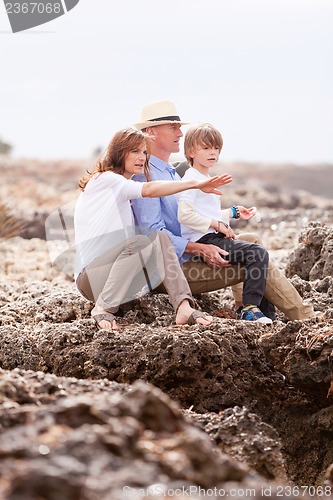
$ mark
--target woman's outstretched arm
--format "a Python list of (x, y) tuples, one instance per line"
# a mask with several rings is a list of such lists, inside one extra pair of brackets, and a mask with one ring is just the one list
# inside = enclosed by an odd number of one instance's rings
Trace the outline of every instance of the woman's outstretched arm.
[(220, 186), (230, 183), (232, 179), (231, 175), (227, 174), (223, 174), (223, 175), (211, 177), (205, 181), (190, 180), (186, 181), (154, 181), (143, 183), (142, 194), (143, 197), (158, 197), (171, 195), (190, 189), (199, 189), (207, 193), (211, 193), (220, 195), (223, 193), (217, 189)]

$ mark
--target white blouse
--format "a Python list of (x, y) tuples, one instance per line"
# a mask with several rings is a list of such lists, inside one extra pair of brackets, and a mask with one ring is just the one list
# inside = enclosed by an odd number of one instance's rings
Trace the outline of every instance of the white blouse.
[(94, 175), (86, 185), (85, 189), (80, 195), (76, 204), (74, 219), (76, 254), (75, 272), (76, 276), (97, 257), (101, 255), (111, 248), (122, 242), (135, 234), (133, 215), (129, 200), (142, 197), (143, 183), (128, 180), (121, 175), (109, 171)]

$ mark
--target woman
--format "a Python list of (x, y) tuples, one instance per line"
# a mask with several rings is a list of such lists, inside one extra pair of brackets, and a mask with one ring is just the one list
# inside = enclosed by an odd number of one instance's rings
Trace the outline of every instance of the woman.
[[(209, 325), (214, 318), (192, 308), (194, 302), (187, 282), (180, 267), (170, 239), (165, 233), (161, 232), (151, 235), (136, 234), (130, 203), (131, 199), (142, 197), (158, 197), (177, 193), (187, 189), (198, 188), (205, 192), (221, 194), (215, 187), (231, 181), (229, 175), (216, 176), (204, 182), (193, 180), (187, 182), (159, 181), (140, 183), (130, 180), (132, 175), (144, 172), (149, 180), (149, 170), (147, 158), (148, 138), (140, 131), (129, 128), (117, 132), (111, 141), (104, 156), (89, 175), (80, 180), (79, 185), (82, 191), (77, 202), (74, 218), (76, 249), (76, 281), (79, 291), (89, 300), (96, 303), (90, 314), (102, 330), (118, 330), (114, 314), (118, 309), (120, 304), (133, 299), (146, 282), (151, 289), (150, 281), (154, 279), (155, 287), (162, 281), (176, 314), (176, 324), (196, 324)], [(154, 275), (147, 276), (146, 268), (154, 268)]]

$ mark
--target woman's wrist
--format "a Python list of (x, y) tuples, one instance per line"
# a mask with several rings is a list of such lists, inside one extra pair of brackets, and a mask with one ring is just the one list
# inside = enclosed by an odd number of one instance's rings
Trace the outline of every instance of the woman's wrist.
[(201, 183), (201, 181), (193, 179), (193, 180), (186, 181), (192, 184), (190, 184), (190, 189), (197, 189), (198, 187)]

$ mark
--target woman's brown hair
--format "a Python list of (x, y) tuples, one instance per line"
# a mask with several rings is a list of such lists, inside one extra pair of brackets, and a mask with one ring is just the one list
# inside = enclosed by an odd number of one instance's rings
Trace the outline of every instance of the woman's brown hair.
[(126, 128), (121, 130), (114, 135), (109, 144), (106, 150), (101, 157), (100, 157), (92, 171), (87, 171), (88, 175), (81, 178), (78, 184), (83, 192), (90, 179), (97, 173), (111, 171), (121, 175), (124, 173), (126, 156), (130, 152), (140, 147), (144, 142), (147, 147), (147, 153), (144, 168), (144, 173), (148, 182), (150, 179), (150, 174), (148, 162), (149, 142), (149, 136), (141, 131), (130, 128)]

